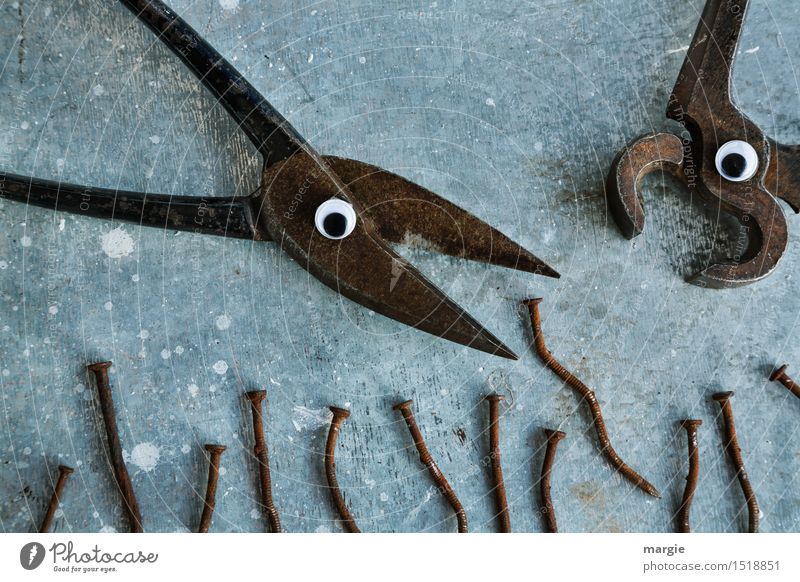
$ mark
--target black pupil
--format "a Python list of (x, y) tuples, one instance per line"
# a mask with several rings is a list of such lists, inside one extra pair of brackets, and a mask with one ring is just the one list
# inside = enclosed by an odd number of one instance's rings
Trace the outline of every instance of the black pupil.
[(323, 229), (328, 236), (336, 238), (343, 236), (346, 231), (347, 223), (347, 219), (342, 213), (334, 212), (325, 217), (323, 221)]
[(736, 153), (731, 153), (724, 157), (721, 164), (723, 171), (729, 176), (736, 178), (741, 177), (746, 170), (747, 162), (743, 155)]

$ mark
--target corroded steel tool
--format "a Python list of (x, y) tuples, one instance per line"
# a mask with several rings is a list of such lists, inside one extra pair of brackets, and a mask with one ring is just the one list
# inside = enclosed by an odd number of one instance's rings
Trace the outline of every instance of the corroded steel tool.
[(525, 249), (479, 219), (428, 190), (380, 168), (349, 159), (320, 155), (248, 81), (171, 9), (158, 0), (120, 0), (150, 28), (212, 92), (265, 158), (259, 192), (247, 197), (200, 197), (145, 194), (72, 185), (0, 173), (0, 196), (30, 204), (100, 218), (134, 222), (142, 225), (262, 241), (275, 240), (288, 254), (320, 281), (357, 303), (410, 326), (489, 353), (516, 359), (515, 354), (390, 247), (391, 243), (423, 246), (450, 255), (558, 278), (558, 273)]
[(650, 134), (636, 139), (616, 157), (607, 181), (608, 206), (622, 233), (629, 239), (642, 233), (644, 226), (644, 211), (638, 189), (643, 178), (653, 171), (664, 169), (674, 174), (692, 191), (739, 219), (744, 235), (729, 261), (723, 264), (711, 264), (687, 280), (703, 287), (722, 288), (742, 286), (762, 279), (774, 271), (787, 246), (787, 223), (777, 198), (783, 199), (796, 212), (800, 211), (800, 146), (786, 146), (771, 139), (734, 104), (732, 96), (732, 72), (749, 0), (708, 0), (669, 101), (666, 116), (683, 124), (686, 131), (680, 136), (669, 133)]

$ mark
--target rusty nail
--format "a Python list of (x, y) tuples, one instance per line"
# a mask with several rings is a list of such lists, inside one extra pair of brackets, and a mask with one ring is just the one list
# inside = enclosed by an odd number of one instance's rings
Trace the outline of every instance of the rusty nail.
[(95, 376), (101, 410), (104, 421), (110, 457), (116, 483), (123, 498), (124, 507), (129, 523), (130, 533), (143, 533), (143, 528), (141, 515), (131, 481), (123, 458), (113, 401), (113, 395), (109, 384), (108, 369), (112, 366), (112, 362), (99, 362), (86, 366)]
[(785, 372), (788, 366), (787, 364), (784, 364), (770, 375), (769, 380), (772, 381), (778, 381), (792, 393), (797, 397), (800, 398), (800, 387)]
[(681, 425), (687, 432), (688, 442), (689, 472), (686, 478), (686, 485), (678, 515), (678, 533), (690, 533), (690, 511), (693, 498), (697, 487), (699, 472), (698, 428), (702, 425), (702, 420), (696, 419), (682, 420)]
[(327, 481), (337, 509), (347, 531), (351, 533), (361, 533), (346, 504), (338, 483), (336, 475), (335, 448), (341, 425), (350, 415), (349, 411), (345, 409), (331, 406), (330, 409), (333, 414), (326, 445), (325, 460), (325, 465)]
[(449, 483), (433, 459), (428, 450), (421, 432), (416, 422), (411, 408), (413, 399), (394, 405), (392, 409), (401, 413), (408, 427), (421, 461), (425, 465), (433, 479), (455, 512), (457, 519), (459, 533), (467, 533), (468, 527), (466, 512)]
[(73, 468), (63, 465), (58, 466), (59, 473), (55, 488), (48, 506), (48, 508), (39, 530), (39, 533), (45, 533), (49, 532), (52, 521), (60, 501), (63, 490), (70, 475), (74, 472)]
[(601, 446), (601, 450), (612, 465), (617, 470), (630, 482), (640, 489), (656, 498), (660, 498), (660, 494), (657, 489), (623, 461), (611, 444), (606, 428), (601, 409), (594, 392), (558, 362), (546, 347), (542, 333), (540, 316), (538, 304), (542, 302), (542, 298), (538, 298), (523, 301), (529, 310), (534, 339), (535, 351), (546, 366), (550, 369), (566, 383), (578, 392), (589, 405), (597, 435)]
[(557, 533), (558, 529), (557, 522), (551, 496), (551, 485), (550, 485), (552, 469), (555, 460), (558, 443), (567, 436), (565, 433), (557, 430), (545, 429), (544, 432), (547, 439), (547, 444), (540, 483), (540, 488), (544, 511), (545, 522), (549, 533)]
[(252, 411), (253, 425), (255, 442), (254, 453), (259, 462), (259, 471), (262, 505), (267, 515), (271, 533), (282, 533), (280, 519), (277, 510), (274, 505), (272, 495), (272, 490), (267, 443), (266, 445), (262, 416), (262, 403), (266, 397), (266, 390), (246, 392), (246, 397), (250, 403)]
[(733, 413), (730, 398), (734, 395), (733, 391), (714, 393), (711, 397), (720, 404), (725, 425), (726, 435), (726, 441), (725, 448), (729, 453), (736, 472), (742, 490), (745, 496), (749, 515), (748, 532), (753, 533), (758, 533), (760, 511), (755, 494), (746, 471), (735, 427)]
[(203, 447), (210, 455), (210, 460), (206, 494), (205, 498), (204, 507), (202, 514), (198, 531), (200, 533), (207, 533), (211, 525), (213, 515), (215, 508), (215, 501), (217, 488), (217, 484), (219, 476), (220, 462), (222, 455), (226, 449), (226, 446), (215, 444), (207, 444)]
[(500, 530), (503, 534), (512, 532), (506, 491), (504, 481), (501, 463), (500, 441), (499, 432), (500, 402), (506, 399), (502, 396), (495, 393), (486, 396), (486, 399), (489, 403), (490, 423), (490, 436), (491, 462), (495, 487), (495, 492), (499, 521), (500, 519)]

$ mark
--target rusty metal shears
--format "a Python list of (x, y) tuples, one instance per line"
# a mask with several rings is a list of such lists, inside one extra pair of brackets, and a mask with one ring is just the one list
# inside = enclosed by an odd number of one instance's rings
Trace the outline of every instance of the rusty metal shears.
[(192, 28), (165, 4), (156, 0), (120, 0), (141, 20), (146, 23), (219, 100), (264, 157), (260, 190), (252, 196), (215, 198), (145, 194), (80, 186), (0, 173), (0, 197), (87, 216), (133, 222), (143, 225), (277, 243), (315, 277), (344, 296), (383, 315), (432, 334), (490, 353), (516, 360), (516, 355), (388, 245), (395, 243), (425, 246), (445, 254), (558, 278), (560, 274), (525, 249), (479, 219), (428, 190), (380, 168), (352, 160), (319, 155), (263, 96)]
[(644, 211), (638, 190), (642, 180), (647, 174), (660, 169), (668, 170), (685, 183), (688, 188), (738, 218), (748, 239), (727, 263), (710, 265), (688, 279), (691, 283), (712, 288), (737, 287), (758, 281), (772, 273), (786, 250), (788, 236), (786, 218), (776, 198), (782, 198), (796, 212), (800, 212), (800, 146), (783, 145), (770, 138), (734, 104), (732, 97), (732, 73), (749, 0), (708, 0), (668, 104), (667, 116), (683, 125), (687, 132), (683, 137), (668, 133), (650, 134), (634, 140), (615, 159), (608, 177), (606, 190), (609, 208), (620, 230), (629, 239), (642, 233), (644, 226)]

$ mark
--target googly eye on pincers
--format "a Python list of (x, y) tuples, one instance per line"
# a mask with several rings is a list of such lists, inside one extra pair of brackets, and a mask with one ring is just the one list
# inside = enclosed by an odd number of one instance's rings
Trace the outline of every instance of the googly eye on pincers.
[(315, 225), (320, 234), (329, 239), (338, 240), (345, 238), (353, 232), (356, 224), (356, 214), (351, 204), (344, 200), (339, 198), (332, 198), (320, 204), (315, 213)]
[(740, 182), (748, 180), (754, 176), (758, 170), (759, 162), (757, 152), (749, 143), (739, 140), (733, 140), (726, 143), (719, 148), (715, 157), (715, 162), (717, 170), (723, 178), (729, 181), (736, 182)]

